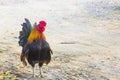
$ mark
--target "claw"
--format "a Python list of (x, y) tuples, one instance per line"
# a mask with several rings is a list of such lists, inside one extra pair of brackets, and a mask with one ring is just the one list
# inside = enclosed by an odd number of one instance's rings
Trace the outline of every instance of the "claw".
[(43, 78), (43, 75), (39, 75), (40, 78)]

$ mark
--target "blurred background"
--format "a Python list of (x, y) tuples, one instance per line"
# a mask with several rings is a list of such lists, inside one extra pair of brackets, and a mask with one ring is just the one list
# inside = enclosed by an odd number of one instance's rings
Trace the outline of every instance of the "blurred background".
[(44, 69), (45, 76), (42, 80), (48, 80), (50, 79), (55, 80), (59, 79), (60, 80), (120, 80), (120, 62), (119, 64), (120, 58), (120, 4), (120, 0), (65, 0), (0, 0), (0, 78), (3, 79), (9, 72), (9, 76), (6, 78), (11, 78), (11, 76), (16, 77), (20, 79), (27, 78), (29, 77), (31, 70), (29, 65), (27, 68), (24, 68), (22, 64), (19, 59), (19, 56), (21, 52), (21, 48), (18, 44), (18, 40), (19, 32), (22, 28), (21, 25), (24, 21), (24, 18), (28, 18), (31, 22), (33, 25), (36, 21), (37, 23), (41, 20), (45, 20), (47, 23), (47, 27), (45, 33), (47, 37), (47, 40), (52, 48), (54, 52), (54, 54), (52, 57), (52, 61), (50, 65)]

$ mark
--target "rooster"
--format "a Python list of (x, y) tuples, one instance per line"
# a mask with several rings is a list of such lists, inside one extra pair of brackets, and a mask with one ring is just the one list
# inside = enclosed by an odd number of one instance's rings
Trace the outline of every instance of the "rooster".
[[(36, 63), (37, 63), (39, 64), (40, 76), (42, 76), (42, 67), (45, 62), (46, 66), (51, 60), (51, 54), (53, 54), (53, 53), (50, 47), (48, 42), (45, 40), (44, 39), (44, 35), (39, 36), (39, 38), (31, 40), (32, 39), (29, 39), (31, 35), (32, 30), (33, 30), (36, 25), (36, 22), (33, 28), (30, 22), (26, 17), (25, 20), (25, 21), (22, 25), (21, 23), (22, 27), (22, 31), (20, 31), (19, 40), (19, 45), (22, 46), (21, 60), (25, 66), (27, 66), (27, 62), (31, 65), (32, 67), (33, 72), (32, 76), (35, 77), (34, 72), (34, 68)], [(40, 29), (40, 30), (44, 30), (45, 29)], [(34, 35), (32, 34), (32, 36), (36, 36)], [(36, 33), (37, 35), (39, 34), (37, 33)], [(39, 28), (37, 29), (39, 30)], [(26, 63), (26, 59), (27, 61)]]

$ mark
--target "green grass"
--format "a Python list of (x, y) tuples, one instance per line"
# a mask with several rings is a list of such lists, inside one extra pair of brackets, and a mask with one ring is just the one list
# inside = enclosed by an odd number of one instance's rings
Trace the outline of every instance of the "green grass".
[(4, 49), (0, 48), (0, 52), (4, 51), (2, 50)]

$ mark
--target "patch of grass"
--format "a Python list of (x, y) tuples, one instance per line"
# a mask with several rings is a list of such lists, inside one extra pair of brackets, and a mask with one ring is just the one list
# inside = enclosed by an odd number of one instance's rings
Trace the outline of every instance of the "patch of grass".
[(0, 48), (0, 52), (3, 52), (3, 50), (4, 49)]

